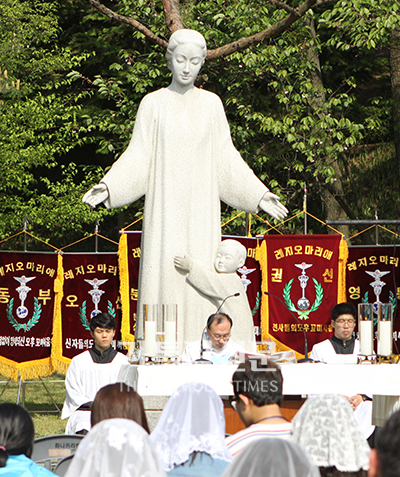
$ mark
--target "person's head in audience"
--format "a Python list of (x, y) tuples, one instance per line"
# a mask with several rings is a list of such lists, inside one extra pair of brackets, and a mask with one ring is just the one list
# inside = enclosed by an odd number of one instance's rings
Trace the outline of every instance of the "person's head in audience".
[(10, 403), (2, 403), (0, 406), (0, 468), (5, 467), (9, 456), (24, 455), (30, 459), (33, 450), (34, 434), (34, 425), (32, 419), (27, 411), (22, 407), (16, 404)]
[(225, 443), (225, 418), (222, 400), (208, 384), (192, 382), (179, 386), (166, 403), (156, 427), (151, 434), (151, 438), (155, 445), (158, 454), (163, 459), (165, 471), (169, 471), (187, 462), (190, 466), (195, 459), (199, 461), (203, 460), (203, 456), (197, 454), (208, 454), (207, 458), (213, 459), (214, 465), (225, 468), (232, 458)]
[(283, 383), (283, 378), (279, 365), (264, 356), (256, 357), (251, 356), (244, 359), (239, 365), (233, 376), (232, 381), (234, 394), (235, 408), (244, 424), (248, 427), (266, 416), (266, 413), (271, 415), (280, 416), (280, 411), (279, 409), (283, 399), (282, 389)]
[(334, 394), (326, 394), (309, 397), (292, 420), (292, 435), (293, 441), (300, 445), (319, 468), (322, 477), (351, 476), (366, 476), (369, 463), (369, 446), (354, 416), (354, 412), (346, 397)]
[(98, 391), (91, 407), (91, 425), (92, 427), (102, 420), (114, 418), (121, 418), (130, 419), (138, 423), (149, 433), (149, 429), (142, 399), (138, 393), (131, 387), (123, 383), (116, 383), (105, 386)]
[(89, 325), (90, 327), (90, 333), (94, 340), (94, 345), (97, 350), (101, 352), (106, 351), (110, 347), (115, 335), (116, 329), (116, 321), (114, 317), (108, 313), (101, 313), (94, 316), (91, 320)]
[(398, 477), (400, 474), (400, 411), (395, 411), (388, 419), (380, 431), (377, 440), (376, 448), (371, 450), (370, 457), (370, 467), (368, 473), (368, 477)]
[(260, 439), (250, 444), (244, 449), (238, 455), (225, 471), (222, 477), (295, 477), (319, 477), (318, 469), (312, 462), (303, 449), (298, 445), (290, 441), (272, 437)]
[(345, 303), (340, 303), (334, 306), (331, 311), (331, 325), (334, 331), (334, 336), (339, 339), (345, 342), (352, 338), (356, 322), (357, 315), (355, 307), (350, 303), (343, 302)]
[(221, 350), (225, 347), (229, 340), (231, 336), (231, 329), (233, 325), (232, 319), (228, 315), (224, 313), (217, 313), (209, 316), (206, 327), (207, 334), (213, 348), (217, 350)]
[(66, 477), (102, 477), (109, 476), (118, 477), (133, 476), (166, 477), (147, 432), (137, 423), (128, 419), (107, 419), (95, 425), (84, 438), (79, 445), (66, 474)]

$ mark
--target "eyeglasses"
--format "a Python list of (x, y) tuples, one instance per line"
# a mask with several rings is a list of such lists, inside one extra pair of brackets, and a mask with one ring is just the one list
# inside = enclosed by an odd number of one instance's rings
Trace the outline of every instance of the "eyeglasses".
[(351, 326), (355, 325), (356, 321), (355, 319), (351, 319), (347, 320), (343, 319), (337, 319), (335, 322), (340, 325), (349, 324), (347, 325)]
[(225, 334), (226, 335), (215, 334), (213, 333), (209, 330), (210, 335), (217, 341), (221, 341), (219, 340), (225, 341), (229, 341), (230, 337), (231, 337), (231, 333)]

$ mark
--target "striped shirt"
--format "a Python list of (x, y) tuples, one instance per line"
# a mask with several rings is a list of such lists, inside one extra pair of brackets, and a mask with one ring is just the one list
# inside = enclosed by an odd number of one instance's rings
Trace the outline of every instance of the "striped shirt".
[(291, 422), (286, 422), (282, 424), (254, 424), (245, 429), (238, 432), (226, 438), (226, 443), (233, 457), (249, 444), (259, 439), (271, 437), (287, 439), (291, 439)]

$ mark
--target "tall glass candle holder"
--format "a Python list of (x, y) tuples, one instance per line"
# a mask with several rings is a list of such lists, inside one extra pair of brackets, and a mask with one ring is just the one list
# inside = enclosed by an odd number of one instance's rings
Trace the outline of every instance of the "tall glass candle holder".
[(145, 356), (149, 357), (153, 357), (157, 356), (157, 333), (158, 311), (158, 304), (151, 305), (143, 304), (143, 319), (144, 341), (144, 352)]
[(177, 304), (163, 304), (162, 307), (163, 324), (164, 336), (164, 355), (168, 357), (173, 357), (178, 356), (177, 333)]
[(360, 350), (360, 354), (365, 356), (369, 356), (373, 355), (373, 346), (374, 324), (374, 305), (369, 303), (365, 304), (358, 304), (358, 326), (359, 334)]
[(392, 304), (388, 303), (378, 303), (378, 339), (377, 354), (380, 356), (391, 356), (393, 349), (393, 313)]

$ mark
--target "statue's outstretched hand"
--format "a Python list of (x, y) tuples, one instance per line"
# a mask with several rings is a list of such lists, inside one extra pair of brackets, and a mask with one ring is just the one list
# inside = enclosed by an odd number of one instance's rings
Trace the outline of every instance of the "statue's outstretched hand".
[(83, 196), (82, 201), (87, 204), (94, 208), (98, 205), (106, 200), (109, 196), (107, 186), (103, 183), (99, 183), (91, 189)]
[(176, 256), (174, 259), (174, 263), (176, 268), (185, 272), (189, 272), (191, 268), (192, 263), (190, 259), (187, 257), (182, 257)]
[(286, 217), (288, 213), (288, 209), (283, 205), (279, 201), (279, 197), (271, 192), (266, 192), (259, 203), (259, 207), (274, 218), (278, 220), (281, 220)]

